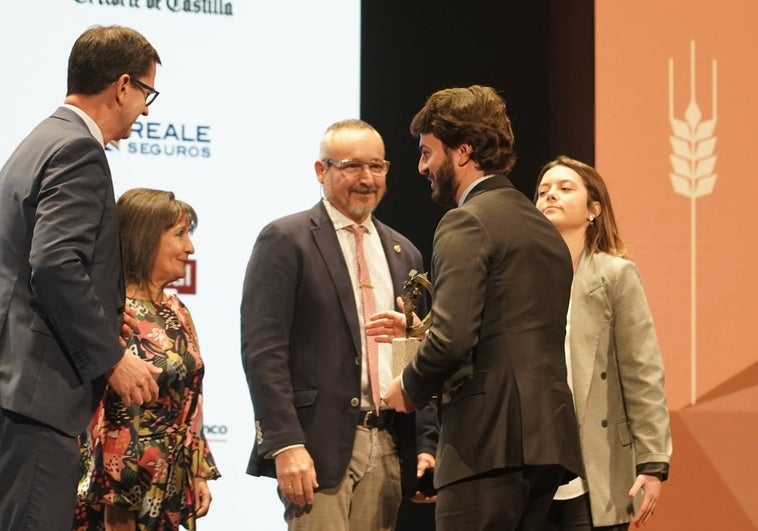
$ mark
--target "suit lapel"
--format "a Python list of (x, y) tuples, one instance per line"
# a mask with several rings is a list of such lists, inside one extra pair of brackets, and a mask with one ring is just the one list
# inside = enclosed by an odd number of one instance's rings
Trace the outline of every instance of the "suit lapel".
[(380, 237), (392, 280), (394, 293), (396, 294), (401, 293), (404, 283), (409, 277), (409, 269), (406, 250), (402, 248), (399, 241), (394, 238), (392, 233), (387, 226), (380, 222), (374, 217), (373, 222)]
[(597, 319), (603, 319), (602, 310), (604, 309), (590, 303), (599, 295), (594, 292), (600, 289), (604, 289), (601, 277), (595, 270), (591, 257), (584, 253), (580, 259), (572, 286), (570, 325), (570, 333), (571, 365), (576, 412), (581, 424), (585, 414), (597, 353), (600, 327), (597, 326)]
[(359, 324), (353, 289), (345, 260), (333, 225), (322, 203), (318, 203), (311, 211), (312, 235), (316, 246), (328, 272), (337, 294), (341, 310), (350, 330), (354, 345), (357, 353), (362, 352)]

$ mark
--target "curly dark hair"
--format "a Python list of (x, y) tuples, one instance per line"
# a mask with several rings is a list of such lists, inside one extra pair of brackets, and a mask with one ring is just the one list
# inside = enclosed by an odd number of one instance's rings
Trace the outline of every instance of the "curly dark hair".
[(431, 95), (423, 107), (414, 117), (410, 126), (411, 133), (415, 138), (422, 134), (431, 133), (450, 149), (465, 143), (470, 145), (472, 149), (471, 157), (476, 163), (478, 168), (486, 173), (508, 174), (517, 160), (513, 149), (514, 137), (504, 101), (492, 87), (473, 85), (467, 88), (453, 88), (441, 90)]

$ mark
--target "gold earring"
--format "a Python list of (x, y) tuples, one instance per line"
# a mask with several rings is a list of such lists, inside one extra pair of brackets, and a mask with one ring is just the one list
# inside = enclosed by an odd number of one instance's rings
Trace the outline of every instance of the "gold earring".
[(591, 225), (593, 223), (595, 219), (595, 215), (594, 214), (590, 214), (587, 219)]

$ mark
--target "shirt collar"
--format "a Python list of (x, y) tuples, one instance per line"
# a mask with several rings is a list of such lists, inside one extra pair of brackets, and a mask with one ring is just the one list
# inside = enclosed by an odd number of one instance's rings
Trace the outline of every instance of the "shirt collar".
[(476, 185), (494, 176), (494, 174), (490, 174), (481, 177), (475, 180), (466, 188), (461, 196), (460, 200), (458, 202), (458, 206), (460, 206), (464, 203), (466, 198)]
[[(322, 201), (326, 209), (327, 213), (337, 231), (353, 225), (357, 225), (354, 221), (346, 216), (335, 207), (325, 198)], [(360, 224), (366, 228), (369, 234), (373, 233), (375, 230), (371, 214), (364, 222)]]
[(70, 104), (64, 103), (62, 106), (73, 111), (75, 113), (82, 119), (90, 132), (95, 139), (97, 139), (100, 145), (104, 145), (104, 139), (101, 130), (93, 119), (81, 109), (75, 106)]

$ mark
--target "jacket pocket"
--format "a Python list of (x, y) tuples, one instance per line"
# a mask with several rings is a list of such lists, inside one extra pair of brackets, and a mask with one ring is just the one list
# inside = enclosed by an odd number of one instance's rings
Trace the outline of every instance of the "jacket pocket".
[(51, 337), (53, 336), (48, 325), (42, 318), (39, 314), (35, 313), (32, 316), (30, 327), (32, 331), (38, 332)]
[(315, 403), (318, 392), (318, 389), (293, 389), (294, 399), (294, 404), (296, 408), (312, 406)]
[(485, 394), (486, 372), (474, 372), (461, 378), (450, 385), (450, 396), (449, 405), (452, 406), (464, 398), (480, 394)]
[(630, 428), (628, 422), (624, 419), (617, 422), (616, 425), (617, 436), (622, 446), (626, 447), (632, 444), (632, 437)]

